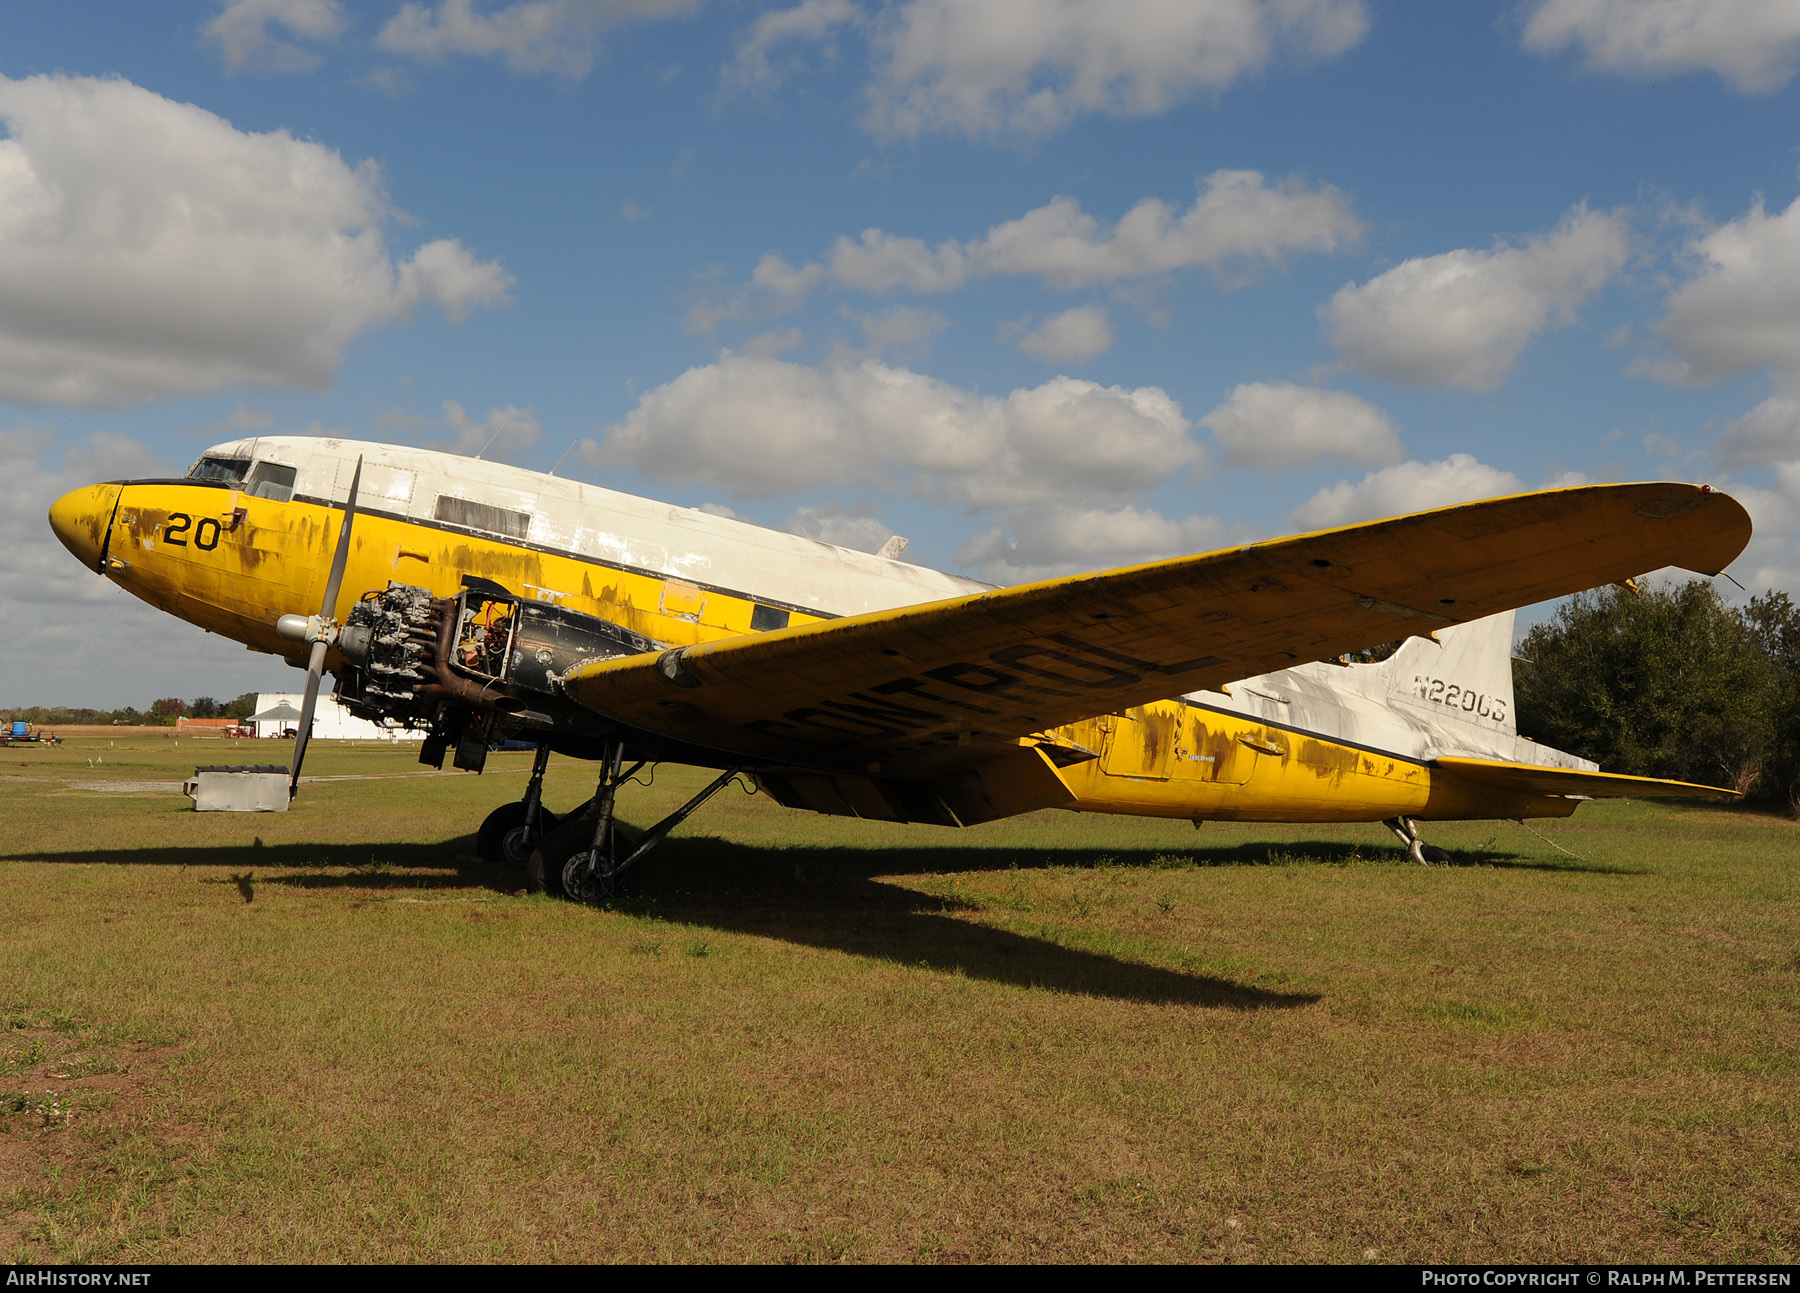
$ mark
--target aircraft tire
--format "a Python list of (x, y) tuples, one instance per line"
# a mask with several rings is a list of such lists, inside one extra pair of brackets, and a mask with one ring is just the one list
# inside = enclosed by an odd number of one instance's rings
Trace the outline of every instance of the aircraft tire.
[[(566, 820), (555, 829), (547, 833), (532, 852), (527, 865), (527, 886), (531, 891), (562, 897), (569, 897), (562, 880), (563, 870), (571, 859), (586, 852), (592, 842), (595, 818), (584, 816)], [(617, 847), (627, 853), (640, 837), (638, 833), (620, 824), (615, 826)]]
[[(508, 865), (522, 868), (528, 865), (530, 855), (535, 841), (527, 835), (525, 824), (521, 821), (503, 834), (500, 840), (501, 861)], [(562, 819), (540, 806), (541, 835), (555, 829)]]
[(542, 837), (530, 854), (527, 865), (527, 886), (531, 891), (559, 897), (566, 896), (562, 882), (563, 867), (569, 857), (591, 845), (595, 827), (593, 818), (584, 815), (565, 820)]
[(1443, 849), (1429, 845), (1422, 845), (1421, 850), (1421, 857), (1423, 862), (1428, 865), (1448, 864), (1452, 861), (1451, 855)]
[(511, 801), (496, 808), (485, 818), (478, 830), (476, 838), (476, 852), (486, 863), (497, 864), (505, 860), (502, 848), (502, 842), (507, 833), (524, 824), (525, 806), (522, 801)]
[[(530, 849), (524, 848), (525, 808), (523, 801), (513, 801), (498, 807), (484, 820), (477, 834), (477, 854), (489, 864), (506, 864), (523, 867), (528, 864)], [(561, 819), (555, 814), (540, 806), (540, 818), (546, 833), (555, 828)]]

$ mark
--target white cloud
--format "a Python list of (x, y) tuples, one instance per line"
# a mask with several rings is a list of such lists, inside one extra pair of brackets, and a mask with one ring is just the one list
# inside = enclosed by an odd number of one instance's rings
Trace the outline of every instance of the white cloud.
[(189, 464), (166, 461), (137, 441), (109, 433), (91, 435), (67, 447), (53, 465), (53, 437), (40, 431), (0, 431), (0, 544), (7, 556), (0, 564), (0, 621), (8, 625), (11, 656), (0, 676), (0, 706), (51, 704), (147, 707), (157, 696), (209, 694), (228, 699), (249, 690), (289, 688), (295, 675), (275, 658), (246, 652), (240, 644), (180, 622), (142, 602), (79, 564), (55, 537), (46, 520), (50, 504), (68, 490), (99, 481), (175, 474)]
[(1718, 446), (1722, 463), (1728, 470), (1779, 462), (1800, 461), (1800, 376), (1784, 374), (1769, 397), (1741, 417), (1727, 425), (1721, 433)]
[(541, 427), (531, 410), (508, 405), (492, 409), (484, 420), (476, 421), (456, 401), (446, 400), (443, 405), (443, 422), (454, 434), (447, 440), (430, 442), (432, 447), (463, 455), (477, 455), (491, 461), (504, 461), (537, 442)]
[(1141, 200), (1115, 225), (1107, 226), (1086, 213), (1070, 198), (1058, 198), (1020, 218), (992, 228), (984, 240), (968, 248), (986, 274), (1035, 275), (1058, 287), (1072, 288), (1198, 267), (1219, 271), (1235, 264), (1277, 263), (1290, 252), (1336, 252), (1359, 239), (1363, 230), (1347, 194), (1326, 183), (1310, 190), (1295, 178), (1271, 187), (1259, 171), (1223, 170), (1207, 175), (1193, 204), (1182, 214), (1156, 197)]
[(1047, 363), (1083, 362), (1105, 352), (1112, 346), (1115, 334), (1107, 311), (1095, 304), (1070, 309), (1046, 319), (1017, 342), (1018, 349)]
[[(1728, 491), (1746, 508), (1752, 520), (1753, 536), (1744, 553), (1732, 564), (1731, 573), (1752, 595), (1767, 589), (1783, 590), (1800, 597), (1800, 452), (1789, 449), (1787, 458), (1764, 463), (1773, 482), (1765, 487), (1732, 482)], [(1721, 584), (1721, 591), (1731, 596), (1731, 591)]]
[(1036, 136), (1055, 130), (1081, 114), (1154, 115), (1200, 92), (1219, 93), (1239, 79), (1263, 70), (1278, 51), (1304, 59), (1330, 58), (1357, 44), (1368, 31), (1368, 18), (1361, 0), (910, 0), (896, 9), (881, 36), (868, 123), (876, 132), (912, 136), (931, 131)]
[[(0, 605), (9, 602), (51, 606), (69, 603), (112, 604), (117, 600), (98, 577), (84, 577), (81, 567), (55, 537), (46, 520), (50, 503), (73, 488), (100, 481), (179, 474), (186, 466), (164, 461), (139, 442), (107, 432), (90, 436), (64, 452), (59, 466), (53, 469), (45, 460), (45, 452), (55, 441), (48, 433), (0, 430), (0, 538), (8, 557), (0, 566)], [(8, 623), (22, 622), (9, 616)]]
[(728, 87), (771, 90), (779, 86), (789, 70), (787, 66), (778, 66), (771, 56), (782, 46), (804, 41), (825, 41), (836, 28), (857, 22), (861, 12), (847, 0), (805, 0), (791, 9), (767, 11), (758, 16), (721, 78)]
[(472, 305), (493, 305), (503, 301), (513, 279), (496, 263), (480, 261), (456, 239), (439, 239), (423, 245), (400, 267), (395, 300), (407, 304), (422, 301), (438, 305), (453, 323), (461, 323)]
[(266, 409), (239, 402), (226, 417), (200, 428), (201, 435), (214, 436), (234, 432), (256, 432), (265, 430), (274, 425), (276, 421), (275, 415)]
[(1544, 0), (1528, 21), (1523, 36), (1525, 48), (1549, 55), (1575, 44), (1583, 49), (1592, 68), (1644, 76), (1702, 70), (1713, 71), (1745, 93), (1771, 91), (1793, 75), (1796, 50), (1800, 45), (1800, 9), (1789, 0)]
[(823, 504), (797, 508), (780, 527), (787, 532), (842, 547), (870, 553), (877, 552), (896, 533), (876, 516), (873, 509), (866, 506), (845, 504), (834, 500)]
[(1353, 244), (1363, 232), (1347, 194), (1326, 183), (1310, 189), (1295, 178), (1271, 186), (1258, 171), (1220, 170), (1204, 177), (1194, 203), (1183, 213), (1157, 197), (1140, 200), (1114, 225), (1085, 213), (1074, 199), (1061, 196), (1021, 217), (993, 226), (983, 238), (965, 242), (946, 240), (933, 247), (921, 239), (868, 228), (856, 239), (840, 235), (822, 260), (796, 267), (774, 252), (765, 255), (733, 302), (699, 307), (690, 314), (689, 327), (704, 333), (724, 320), (755, 313), (757, 299), (782, 307), (827, 284), (868, 292), (900, 290), (927, 295), (955, 290), (982, 276), (1027, 276), (1066, 290), (1197, 268), (1238, 276), (1301, 252), (1333, 253)]
[(629, 22), (673, 18), (692, 12), (699, 0), (524, 0), (488, 11), (477, 10), (471, 0), (444, 0), (434, 8), (426, 3), (405, 3), (378, 35), (376, 48), (436, 63), (460, 55), (501, 58), (513, 71), (581, 77), (592, 67), (598, 34), (611, 27)]
[(738, 497), (759, 497), (826, 486), (860, 484), (976, 507), (1010, 506), (1061, 498), (1118, 498), (1152, 485), (1197, 461), (1200, 454), (1178, 405), (1157, 387), (1128, 390), (1062, 377), (1003, 397), (978, 395), (917, 373), (872, 361), (818, 369), (770, 358), (726, 354), (718, 363), (696, 368), (647, 393), (622, 423), (608, 429), (604, 442), (584, 444), (585, 459), (595, 467), (626, 465), (659, 482), (705, 485)]
[(1232, 541), (1226, 526), (1216, 517), (1191, 516), (1178, 522), (1149, 509), (1129, 504), (1107, 508), (1054, 505), (1011, 510), (1003, 514), (1002, 524), (968, 539), (955, 554), (957, 565), (979, 569), (983, 578), (999, 584), (1011, 584), (1212, 550)]
[(1225, 466), (1295, 469), (1310, 467), (1331, 457), (1354, 463), (1392, 463), (1404, 453), (1395, 425), (1381, 409), (1353, 394), (1285, 383), (1253, 383), (1236, 386), (1221, 405), (1199, 421), (1212, 430), (1216, 443), (1226, 452)]
[(1714, 447), (1719, 464), (1728, 469), (1758, 470), (1772, 480), (1767, 484), (1729, 482), (1726, 487), (1749, 511), (1755, 533), (1745, 553), (1733, 565), (1733, 574), (1754, 594), (1770, 588), (1800, 593), (1800, 470), (1800, 373), (1778, 373), (1771, 395), (1724, 429)]
[(932, 250), (921, 239), (891, 235), (871, 227), (857, 241), (841, 235), (833, 245), (826, 264), (809, 264), (796, 269), (775, 253), (766, 254), (753, 272), (751, 285), (779, 296), (800, 296), (826, 281), (871, 292), (901, 289), (917, 293), (938, 293), (963, 287), (972, 270), (962, 245), (948, 241)]
[(844, 315), (859, 325), (863, 334), (863, 345), (859, 351), (843, 351), (844, 356), (851, 358), (882, 358), (890, 349), (915, 356), (928, 353), (937, 334), (951, 323), (947, 317), (935, 311), (904, 306), (898, 306), (873, 314), (861, 314), (846, 310)]
[(339, 0), (230, 0), (204, 29), (204, 36), (218, 44), (227, 70), (234, 73), (249, 70), (280, 72), (302, 72), (314, 70), (323, 60), (316, 52), (277, 38), (269, 30), (271, 23), (286, 28), (291, 35), (315, 42), (329, 41), (341, 33), (345, 25)]
[(1369, 473), (1359, 482), (1344, 481), (1322, 489), (1288, 515), (1287, 525), (1300, 533), (1411, 513), (1478, 499), (1522, 492), (1524, 485), (1515, 475), (1486, 465), (1467, 454), (1459, 453), (1437, 462), (1409, 461)]
[(1592, 212), (1583, 205), (1572, 209), (1553, 233), (1530, 237), (1521, 245), (1500, 244), (1490, 251), (1464, 249), (1407, 261), (1362, 285), (1345, 285), (1320, 310), (1331, 345), (1350, 366), (1370, 375), (1415, 385), (1450, 385), (1483, 392), (1499, 385), (1536, 333), (1573, 324), (1577, 307), (1623, 268), (1630, 248), (1626, 221), (1615, 215)]
[(1800, 199), (1775, 216), (1768, 215), (1759, 199), (1742, 218), (1726, 223), (1698, 237), (1688, 250), (1701, 267), (1697, 275), (1670, 295), (1667, 314), (1658, 329), (1678, 353), (1679, 359), (1635, 364), (1634, 370), (1683, 384), (1700, 383), (1759, 367), (1800, 368)]
[(745, 343), (744, 353), (760, 357), (772, 357), (798, 347), (804, 343), (804, 334), (800, 328), (794, 327), (783, 330), (771, 330), (758, 334)]
[(117, 405), (166, 396), (211, 392), (241, 382), (318, 388), (330, 384), (346, 345), (367, 328), (401, 323), (419, 302), (431, 301), (456, 318), (471, 305), (498, 302), (512, 281), (496, 263), (478, 261), (455, 240), (432, 241), (398, 264), (385, 247), (382, 225), (389, 212), (378, 171), (371, 163), (353, 169), (331, 150), (285, 133), (248, 134), (195, 106), (173, 102), (122, 80), (43, 76), (17, 81), (0, 78), (0, 119), (10, 133), (0, 145), (0, 350), (0, 399), (20, 404)]

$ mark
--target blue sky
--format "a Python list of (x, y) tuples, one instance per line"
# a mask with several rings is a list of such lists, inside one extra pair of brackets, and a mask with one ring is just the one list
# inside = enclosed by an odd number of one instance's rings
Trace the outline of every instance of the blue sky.
[(0, 464), (7, 496), (0, 604), (21, 635), (0, 703), (124, 703), (288, 685), (288, 670), (157, 615), (76, 568), (42, 523), (49, 499), (79, 481), (186, 466), (205, 444), (254, 430), (319, 430), (491, 455), (864, 548), (905, 534), (911, 560), (1002, 581), (1107, 565), (1551, 483), (1671, 476), (1726, 485), (1753, 507), (1759, 539), (1732, 572), (1752, 589), (1800, 586), (1800, 224), (1796, 78), (1800, 8), (1741, 0), (1534, 0), (1520, 4), (1399, 5), (1375, 0), (544, 0), (357, 4), (336, 0), (218, 0), (190, 5), (14, 5), (0, 19)]

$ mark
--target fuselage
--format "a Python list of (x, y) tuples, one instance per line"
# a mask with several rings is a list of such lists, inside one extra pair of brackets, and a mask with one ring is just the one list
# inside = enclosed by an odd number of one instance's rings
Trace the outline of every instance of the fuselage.
[[(404, 583), (443, 597), (484, 586), (607, 621), (666, 648), (960, 596), (990, 587), (976, 581), (570, 480), (429, 450), (326, 438), (271, 436), (224, 443), (208, 449), (186, 479), (119, 482), (76, 490), (52, 506), (52, 527), (83, 563), (149, 603), (208, 631), (302, 665), (305, 649), (275, 633), (280, 615), (317, 612), (352, 475), (362, 461), (355, 527), (335, 616), (341, 619), (365, 592)], [(1576, 800), (1480, 792), (1432, 771), (1435, 757), (1457, 754), (1573, 768), (1594, 766), (1523, 740), (1512, 729), (1510, 666), (1466, 678), (1468, 653), (1449, 652), (1446, 668), (1319, 663), (1070, 725), (1054, 735), (1094, 756), (1058, 770), (1080, 810), (1222, 820), (1338, 821), (1567, 815)], [(1497, 642), (1502, 663), (1511, 638), (1509, 617)]]

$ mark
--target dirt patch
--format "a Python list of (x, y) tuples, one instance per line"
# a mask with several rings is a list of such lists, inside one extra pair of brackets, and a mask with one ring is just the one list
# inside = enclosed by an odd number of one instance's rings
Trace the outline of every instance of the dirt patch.
[(150, 1084), (177, 1049), (136, 1039), (99, 1037), (96, 1029), (38, 1012), (13, 1012), (0, 1036), (0, 1259), (17, 1259), (33, 1252), (57, 1202), (77, 1182), (91, 1182), (111, 1174), (107, 1160), (122, 1131), (141, 1123), (148, 1114)]

